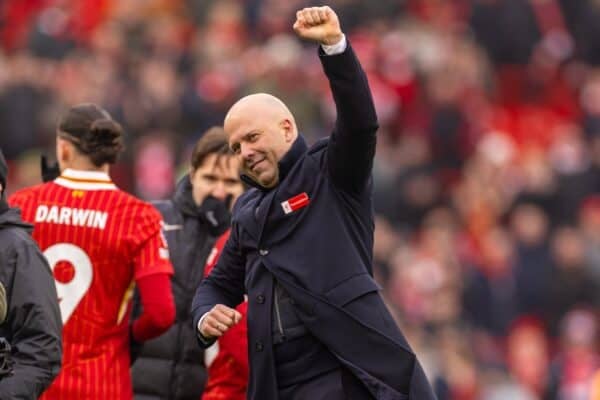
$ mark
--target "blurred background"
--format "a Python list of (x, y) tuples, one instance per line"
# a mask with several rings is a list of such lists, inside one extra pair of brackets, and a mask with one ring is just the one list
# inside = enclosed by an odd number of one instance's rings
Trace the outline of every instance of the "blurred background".
[[(390, 308), (420, 356), (440, 399), (547, 399), (592, 400), (593, 387), (600, 385), (599, 327), (600, 293), (600, 0), (332, 0), (327, 3), (339, 13), (343, 27), (369, 76), (381, 127), (374, 175), (376, 212), (375, 272)], [(127, 151), (111, 173), (120, 187), (148, 200), (169, 197), (177, 178), (186, 171), (191, 146), (209, 126), (221, 124), (228, 107), (242, 95), (260, 90), (276, 94), (291, 107), (301, 131), (311, 142), (330, 133), (336, 113), (314, 47), (297, 41), (291, 28), (296, 9), (316, 4), (305, 0), (4, 0), (0, 1), (0, 145), (10, 163), (9, 191), (40, 183), (39, 155), (54, 153), (55, 124), (60, 113), (68, 106), (85, 101), (102, 104), (127, 130)]]

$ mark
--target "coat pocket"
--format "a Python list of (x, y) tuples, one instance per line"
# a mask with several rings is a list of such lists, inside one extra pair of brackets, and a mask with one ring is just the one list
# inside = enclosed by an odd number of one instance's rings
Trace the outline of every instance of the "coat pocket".
[(368, 293), (380, 291), (382, 289), (368, 273), (353, 276), (343, 281), (324, 294), (327, 300), (333, 304), (342, 307), (354, 300)]

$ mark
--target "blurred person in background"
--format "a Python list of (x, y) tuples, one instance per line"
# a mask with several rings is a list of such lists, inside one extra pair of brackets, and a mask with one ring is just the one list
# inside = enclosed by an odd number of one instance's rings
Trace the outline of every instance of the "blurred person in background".
[(506, 334), (512, 321), (517, 315), (517, 306), (514, 263), (514, 245), (508, 232), (500, 226), (484, 234), (480, 242), (480, 255), (475, 264), (467, 265), (467, 269), (463, 274), (464, 281), (463, 302), (463, 318), (471, 324), (475, 333), (485, 333), (496, 338), (501, 338)]
[(596, 310), (600, 309), (600, 282), (588, 267), (585, 255), (585, 247), (582, 232), (572, 227), (560, 227), (554, 231), (551, 243), (551, 253), (553, 265), (552, 277), (548, 289), (548, 296), (549, 300), (546, 315), (551, 333), (556, 337), (559, 333), (560, 320), (571, 310), (577, 307), (588, 307)]
[(593, 377), (590, 394), (589, 400), (596, 400), (600, 399), (600, 367), (596, 372)]
[(506, 343), (506, 354), (508, 370), (511, 379), (514, 385), (532, 398), (539, 398), (544, 392), (547, 383), (549, 360), (550, 355), (549, 340), (546, 330), (539, 318), (525, 316), (515, 320), (507, 336)]
[(579, 211), (579, 216), (577, 228), (581, 233), (584, 241), (585, 251), (585, 263), (590, 274), (596, 282), (600, 282), (600, 196), (594, 195), (586, 199), (583, 203)]
[(434, 344), (438, 351), (436, 354), (437, 360), (436, 367), (438, 371), (435, 375), (433, 380), (436, 395), (439, 400), (452, 400), (456, 399), (467, 400), (474, 400), (478, 398), (481, 387), (481, 372), (477, 369), (475, 357), (472, 347), (468, 341), (465, 329), (459, 326), (448, 325), (443, 327), (436, 332)]
[[(239, 160), (230, 152), (225, 132), (219, 127), (213, 127), (204, 133), (192, 151), (189, 172), (179, 182), (171, 199), (153, 203), (162, 215), (164, 222), (162, 230), (169, 246), (171, 260), (175, 272), (171, 280), (176, 307), (176, 321), (170, 329), (160, 336), (144, 343), (132, 368), (133, 387), (136, 399), (198, 400), (203, 392), (207, 377), (203, 352), (198, 346), (195, 332), (189, 312), (196, 288), (204, 277), (204, 267), (210, 256), (214, 258), (212, 251), (216, 241), (230, 226), (230, 207), (244, 189), (239, 174), (240, 169)], [(143, 305), (136, 301), (134, 315), (141, 310)], [(238, 350), (245, 353), (246, 346)]]
[(588, 400), (592, 387), (594, 375), (600, 366), (600, 355), (598, 351), (598, 317), (597, 310), (589, 310), (581, 308), (575, 308), (565, 315), (560, 324), (560, 347), (558, 353), (552, 363), (549, 371), (548, 382), (543, 400)]
[(0, 341), (2, 349), (0, 357), (0, 398), (31, 400), (37, 399), (59, 372), (62, 358), (61, 332), (62, 326), (55, 285), (48, 263), (35, 242), (29, 234), (33, 226), (22, 221), (18, 210), (9, 207), (5, 194), (8, 170), (2, 151), (0, 149)]
[(529, 314), (542, 315), (547, 309), (549, 302), (548, 288), (552, 275), (552, 266), (549, 251), (548, 237), (550, 233), (550, 223), (548, 215), (536, 204), (528, 202), (522, 202), (515, 205), (510, 215), (510, 222), (511, 232), (515, 245), (514, 261), (515, 293), (518, 304), (518, 314)]
[[(173, 272), (168, 256), (168, 247), (160, 235), (161, 216), (152, 206), (118, 189), (109, 176), (109, 169), (123, 149), (123, 129), (105, 110), (93, 104), (80, 104), (69, 109), (59, 121), (56, 133), (56, 149), (60, 176), (49, 182), (15, 192), (8, 201), (21, 208), (25, 220), (35, 224), (33, 236), (47, 258), (55, 278), (63, 324), (64, 361), (62, 371), (41, 399), (102, 399), (129, 400), (132, 396), (129, 346), (131, 338), (140, 343), (164, 332), (173, 322), (175, 313), (169, 278)], [(130, 324), (130, 306), (134, 285), (138, 287), (145, 312)]]

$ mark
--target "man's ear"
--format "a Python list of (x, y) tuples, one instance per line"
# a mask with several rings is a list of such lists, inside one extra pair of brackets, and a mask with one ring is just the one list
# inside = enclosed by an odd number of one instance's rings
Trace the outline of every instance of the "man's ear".
[(286, 142), (290, 142), (293, 141), (294, 137), (294, 128), (293, 124), (290, 119), (286, 118), (280, 122), (280, 125), (284, 132), (284, 136), (286, 140)]
[(57, 138), (57, 159), (63, 164), (69, 160), (72, 156), (72, 150), (70, 147), (71, 144), (66, 140), (59, 138)]

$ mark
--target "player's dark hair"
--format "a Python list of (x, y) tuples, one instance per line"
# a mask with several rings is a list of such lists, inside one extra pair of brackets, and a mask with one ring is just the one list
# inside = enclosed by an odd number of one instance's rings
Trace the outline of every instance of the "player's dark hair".
[(90, 158), (91, 162), (98, 167), (106, 163), (112, 164), (116, 162), (119, 154), (124, 150), (123, 137), (123, 129), (120, 124), (113, 120), (109, 113), (97, 105), (89, 103), (72, 106), (61, 118), (58, 124), (58, 136), (69, 141), (83, 154)]
[(194, 171), (201, 167), (208, 155), (215, 154), (217, 157), (217, 161), (223, 156), (232, 156), (228, 143), (227, 136), (222, 127), (213, 127), (208, 129), (198, 141), (194, 147), (191, 157), (191, 167), (193, 172)]

